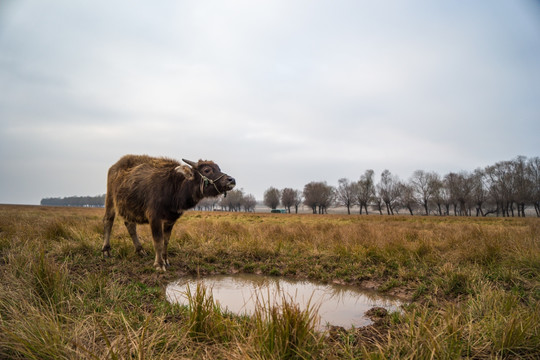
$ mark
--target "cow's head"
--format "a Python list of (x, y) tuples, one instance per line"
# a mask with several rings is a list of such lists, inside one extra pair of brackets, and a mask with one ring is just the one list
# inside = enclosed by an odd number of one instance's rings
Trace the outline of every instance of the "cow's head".
[(191, 179), (200, 182), (200, 190), (203, 197), (211, 197), (226, 193), (227, 191), (231, 190), (235, 187), (236, 183), (234, 178), (222, 172), (217, 164), (212, 161), (206, 161), (200, 160), (196, 163), (185, 159), (182, 159), (185, 163), (189, 165), (191, 172)]

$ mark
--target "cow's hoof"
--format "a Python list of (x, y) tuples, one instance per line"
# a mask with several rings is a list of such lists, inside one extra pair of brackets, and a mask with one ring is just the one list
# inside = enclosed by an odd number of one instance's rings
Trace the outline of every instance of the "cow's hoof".
[(110, 246), (107, 246), (102, 248), (102, 253), (104, 257), (111, 257), (110, 250), (111, 249)]
[(155, 266), (156, 271), (161, 272), (166, 272), (166, 268), (165, 265), (154, 264), (154, 268)]
[(166, 267), (170, 267), (171, 265), (168, 259), (164, 261)]

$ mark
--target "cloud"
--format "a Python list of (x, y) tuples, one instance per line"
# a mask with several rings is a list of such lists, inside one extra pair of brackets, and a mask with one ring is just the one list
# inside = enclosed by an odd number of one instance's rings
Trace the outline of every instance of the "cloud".
[[(103, 178), (109, 165), (126, 153), (214, 159), (238, 179), (240, 187), (259, 198), (268, 186), (291, 186), (299, 188), (311, 180), (337, 181), (340, 177), (358, 178), (368, 167), (381, 172), (385, 167), (405, 178), (414, 170), (458, 171), (521, 155), (538, 156), (540, 77), (540, 11), (529, 2), (482, 1), (464, 5), (423, 1), (387, 4), (365, 1), (328, 2), (324, 1), (198, 2), (167, 1), (154, 4), (126, 1), (79, 3), (58, 0), (44, 4), (28, 1), (13, 2), (0, 8), (0, 159), (4, 165), (1, 188), (0, 193), (0, 202), (38, 202), (41, 197), (92, 194), (105, 191)], [(40, 169), (40, 183), (32, 185), (17, 179), (31, 179), (36, 169)]]

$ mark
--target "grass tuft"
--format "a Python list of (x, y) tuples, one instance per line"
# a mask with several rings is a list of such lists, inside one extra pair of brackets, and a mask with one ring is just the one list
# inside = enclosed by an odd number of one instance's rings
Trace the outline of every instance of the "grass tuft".
[(274, 359), (307, 359), (316, 358), (319, 352), (321, 343), (321, 338), (316, 329), (319, 322), (317, 311), (319, 307), (308, 304), (305, 309), (301, 309), (294, 299), (288, 299), (283, 295), (280, 307), (272, 304), (269, 295), (267, 302), (258, 300), (253, 321), (255, 325), (251, 335), (255, 340), (261, 352), (265, 358)]
[(65, 220), (59, 219), (54, 219), (46, 225), (44, 229), (43, 236), (45, 240), (52, 241), (58, 241), (62, 239), (68, 239), (71, 237), (71, 233), (67, 225)]

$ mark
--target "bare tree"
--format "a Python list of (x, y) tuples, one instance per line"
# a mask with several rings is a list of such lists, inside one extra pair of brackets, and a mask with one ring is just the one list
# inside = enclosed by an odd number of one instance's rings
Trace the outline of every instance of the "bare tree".
[(333, 205), (335, 201), (336, 197), (336, 192), (335, 188), (331, 186), (326, 184), (324, 181), (321, 187), (321, 195), (319, 207), (319, 214), (327, 213), (327, 209)]
[(460, 173), (456, 174), (452, 197), (454, 198), (455, 202), (458, 206), (458, 211), (457, 211), (459, 215), (470, 216), (471, 212), (472, 204), (474, 203), (473, 196), (473, 190), (474, 186), (472, 174), (465, 171), (461, 171)]
[(444, 214), (448, 216), (450, 215), (451, 198), (449, 189), (448, 188), (444, 179), (442, 179), (442, 187), (440, 190), (440, 198), (444, 207)]
[(317, 183), (315, 182), (310, 182), (304, 186), (303, 194), (304, 200), (304, 204), (312, 209), (314, 215), (317, 213), (317, 207), (319, 199), (318, 200), (317, 187)]
[(288, 209), (288, 213), (291, 213), (291, 207), (295, 205), (296, 192), (297, 191), (291, 188), (286, 188), (281, 191), (281, 202), (284, 207)]
[(433, 179), (433, 190), (432, 201), (437, 207), (437, 211), (439, 216), (448, 215), (447, 211), (443, 212), (443, 206), (444, 206), (448, 196), (447, 197), (448, 192), (447, 192), (443, 182), (438, 174), (436, 174), (436, 178)]
[(237, 189), (227, 192), (227, 196), (222, 198), (220, 203), (222, 207), (227, 209), (229, 211), (241, 211), (241, 209), (243, 202), (244, 198), (244, 194), (243, 189)]
[(456, 215), (457, 217), (457, 200), (456, 200), (459, 192), (458, 185), (458, 179), (457, 181), (458, 174), (453, 172), (450, 172), (444, 176), (444, 183), (449, 195), (449, 202), (453, 207), (455, 217)]
[(327, 209), (333, 204), (335, 197), (335, 191), (333, 187), (326, 184), (326, 182), (311, 182), (305, 185), (303, 193), (304, 199), (304, 203), (312, 208), (314, 214), (318, 213), (317, 212), (317, 207), (319, 214), (327, 213)]
[(350, 208), (354, 205), (355, 201), (355, 196), (357, 192), (357, 183), (351, 183), (347, 178), (342, 178), (338, 180), (338, 187), (336, 193), (336, 199), (338, 204), (346, 207), (349, 215), (350, 215)]
[(360, 208), (359, 213), (362, 214), (362, 208), (364, 208), (367, 216), (368, 214), (368, 205), (372, 202), (376, 195), (374, 180), (374, 170), (369, 169), (363, 174), (357, 184), (356, 189), (356, 200)]
[(373, 197), (374, 204), (379, 212), (380, 215), (383, 215), (383, 210), (382, 212), (384, 202), (381, 197), (377, 194)]
[(476, 216), (485, 216), (496, 211), (496, 210), (487, 208), (484, 212), (484, 207), (489, 205), (489, 189), (487, 185), (486, 179), (486, 175), (484, 170), (478, 168), (469, 176), (469, 180), (471, 184), (471, 193), (472, 201), (476, 207)]
[(453, 206), (454, 214), (455, 216), (468, 214), (467, 209), (468, 208), (467, 204), (471, 202), (472, 183), (470, 181), (470, 175), (466, 172), (463, 171), (458, 174), (452, 172), (446, 175), (445, 176), (445, 183), (448, 189), (450, 196), (450, 201)]
[(513, 178), (512, 182), (513, 186), (514, 199), (517, 205), (518, 217), (525, 217), (525, 208), (527, 203), (532, 197), (532, 193), (534, 186), (529, 175), (528, 164), (525, 156), (519, 156), (511, 162), (512, 166)]
[(257, 204), (255, 197), (251, 194), (247, 194), (249, 195), (244, 196), (242, 203), (245, 212), (254, 212), (256, 204)]
[(540, 157), (535, 157), (528, 160), (528, 167), (527, 165), (528, 173), (528, 177), (529, 177), (532, 189), (531, 192), (531, 197), (530, 201), (533, 205), (535, 209), (537, 216), (540, 217)]
[(299, 205), (303, 202), (303, 193), (299, 190), (295, 190), (295, 198), (294, 202), (295, 210), (296, 215), (298, 213), (298, 209)]
[(490, 196), (491, 194), (497, 203), (497, 216), (501, 211), (503, 217), (510, 216), (510, 212), (514, 217), (513, 204), (515, 195), (514, 192), (514, 186), (513, 181), (514, 179), (511, 161), (503, 161), (487, 167), (485, 171), (489, 181)]
[(380, 197), (383, 201), (386, 206), (387, 212), (388, 215), (392, 214), (393, 216), (394, 212), (393, 207), (399, 195), (400, 190), (399, 183), (399, 179), (391, 174), (389, 170), (385, 169), (381, 174), (381, 179), (377, 186), (377, 191)]
[(433, 172), (426, 172), (422, 170), (416, 170), (413, 174), (410, 179), (410, 183), (414, 190), (419, 203), (423, 206), (425, 211), (425, 215), (429, 215), (429, 204), (435, 192), (437, 185), (438, 175)]
[(411, 184), (407, 184), (402, 182), (398, 182), (396, 186), (399, 190), (398, 189), (399, 196), (398, 200), (399, 205), (405, 208), (409, 211), (410, 215), (414, 215), (414, 210), (418, 204), (414, 188)]
[(271, 187), (265, 191), (264, 196), (264, 201), (263, 199), (264, 204), (272, 209), (276, 209), (279, 206), (280, 202), (280, 192), (277, 188)]
[(498, 176), (494, 166), (487, 166), (484, 170), (485, 181), (488, 191), (488, 196), (490, 200), (494, 203), (495, 207), (494, 211), (498, 217), (502, 209), (503, 199), (502, 194), (502, 190), (499, 185), (497, 180)]

